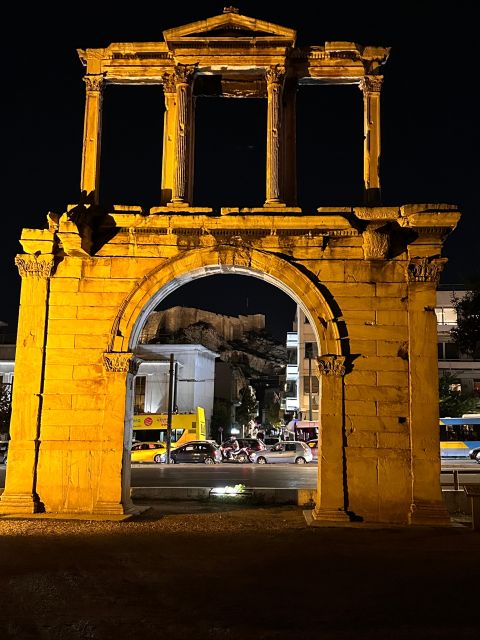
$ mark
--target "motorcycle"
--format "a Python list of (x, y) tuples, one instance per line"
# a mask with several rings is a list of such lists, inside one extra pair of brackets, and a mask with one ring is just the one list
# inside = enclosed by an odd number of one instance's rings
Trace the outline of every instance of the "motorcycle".
[(224, 463), (225, 462), (236, 462), (241, 463), (252, 462), (248, 450), (244, 448), (233, 449), (232, 447), (222, 447), (221, 450)]

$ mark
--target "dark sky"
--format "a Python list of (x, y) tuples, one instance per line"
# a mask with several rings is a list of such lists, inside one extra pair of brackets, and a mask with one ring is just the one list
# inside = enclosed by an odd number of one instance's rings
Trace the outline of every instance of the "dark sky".
[[(458, 229), (447, 241), (444, 254), (450, 259), (441, 282), (460, 283), (478, 270), (477, 199), (479, 143), (477, 81), (473, 67), (476, 58), (473, 4), (452, 3), (419, 2), (317, 3), (298, 1), (281, 6), (276, 2), (238, 2), (241, 13), (297, 29), (297, 44), (322, 44), (327, 40), (393, 47), (384, 71), (385, 80), (382, 95), (382, 192), (384, 204), (442, 202), (458, 204), (464, 214)], [(83, 69), (75, 49), (106, 46), (111, 42), (161, 40), (162, 30), (221, 13), (224, 5), (216, 2), (182, 3), (143, 3), (126, 11), (86, 1), (79, 4), (77, 16), (67, 4), (63, 13), (43, 3), (21, 14), (19, 3), (1, 37), (4, 62), (2, 111), (3, 173), (3, 249), (1, 253), (2, 300), (0, 318), (15, 328), (18, 311), (20, 281), (13, 257), (22, 250), (18, 241), (22, 228), (43, 228), (48, 210), (63, 212), (67, 204), (78, 201), (84, 102)], [(306, 208), (332, 204), (361, 204), (362, 150), (362, 111), (360, 91), (355, 87), (303, 88), (298, 95), (298, 119), (300, 204)], [(196, 197), (198, 204), (262, 204), (265, 151), (265, 103), (261, 101), (203, 100), (197, 102), (196, 165)], [(159, 88), (110, 87), (105, 94), (103, 196), (118, 203), (157, 204), (159, 199), (163, 114), (162, 92)], [(251, 280), (251, 293), (243, 283), (233, 288), (226, 278), (209, 284), (210, 306), (228, 299), (227, 313), (245, 313), (247, 306), (250, 313), (284, 309), (282, 297), (269, 298), (259, 282)], [(236, 312), (231, 300), (240, 301)]]

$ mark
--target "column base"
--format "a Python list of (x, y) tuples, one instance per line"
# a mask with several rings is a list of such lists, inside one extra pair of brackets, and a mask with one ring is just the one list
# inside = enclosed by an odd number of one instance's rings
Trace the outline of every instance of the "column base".
[(267, 200), (264, 205), (264, 207), (286, 207), (286, 204), (283, 202), (279, 200)]
[(349, 523), (350, 519), (347, 513), (342, 509), (317, 508), (312, 510), (309, 514), (311, 518), (310, 524), (315, 526), (315, 522), (328, 524), (329, 523)]
[(19, 514), (31, 514), (43, 512), (43, 506), (36, 494), (9, 494), (3, 493), (0, 498), (0, 515)]
[(418, 501), (411, 505), (407, 523), (414, 525), (447, 526), (451, 524), (451, 519), (445, 506), (440, 503), (431, 503)]
[(187, 202), (183, 200), (179, 199), (173, 199), (173, 200), (167, 203), (167, 207), (176, 207), (189, 208), (190, 204)]

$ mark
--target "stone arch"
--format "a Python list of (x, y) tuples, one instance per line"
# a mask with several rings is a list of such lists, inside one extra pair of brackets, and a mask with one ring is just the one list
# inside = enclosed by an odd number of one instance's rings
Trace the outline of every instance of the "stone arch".
[(339, 328), (338, 317), (313, 279), (313, 274), (307, 274), (291, 262), (274, 255), (255, 250), (250, 250), (248, 260), (240, 260), (235, 252), (224, 252), (220, 250), (204, 249), (185, 253), (154, 268), (142, 278), (126, 297), (120, 308), (112, 327), (109, 350), (115, 352), (129, 351), (136, 345), (142, 327), (148, 315), (164, 297), (190, 280), (224, 273), (250, 276), (260, 278), (279, 288), (298, 302), (306, 314), (314, 329), (321, 354), (343, 356), (342, 350), (345, 343)]

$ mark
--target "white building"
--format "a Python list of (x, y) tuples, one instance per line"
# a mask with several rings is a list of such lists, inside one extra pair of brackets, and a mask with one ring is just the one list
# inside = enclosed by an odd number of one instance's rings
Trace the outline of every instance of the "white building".
[(454, 298), (460, 299), (464, 297), (466, 291), (453, 289), (437, 291), (437, 305), (435, 311), (437, 316), (439, 376), (447, 372), (459, 379), (459, 391), (476, 394), (480, 400), (480, 361), (464, 354), (460, 353), (450, 336), (450, 330), (457, 325), (457, 315), (453, 303)]
[(219, 355), (201, 345), (187, 344), (142, 344), (135, 349), (135, 355), (142, 361), (135, 378), (135, 388), (134, 409), (135, 413), (167, 413), (169, 388), (170, 354), (173, 353), (177, 371), (176, 382), (174, 386), (174, 399), (179, 413), (194, 413), (197, 406), (204, 407), (208, 434), (213, 410), (215, 370), (215, 358)]
[[(301, 308), (297, 307), (293, 330), (287, 334), (287, 346), (288, 358), (286, 387), (282, 407), (286, 413), (292, 413), (301, 420), (319, 420), (319, 383), (316, 362), (318, 350), (314, 331)], [(480, 360), (474, 359), (459, 352), (450, 335), (450, 331), (457, 323), (457, 316), (453, 303), (453, 297), (462, 298), (465, 294), (465, 290), (450, 289), (438, 290), (436, 311), (438, 332), (438, 354), (439, 376), (448, 371), (459, 380), (459, 391), (476, 394), (480, 400)]]
[(313, 329), (301, 308), (298, 305), (293, 327), (294, 331), (287, 333), (287, 354), (288, 360), (286, 376), (286, 386), (282, 408), (287, 414), (292, 413), (301, 420), (319, 420), (319, 384), (316, 360), (318, 355), (318, 347)]

